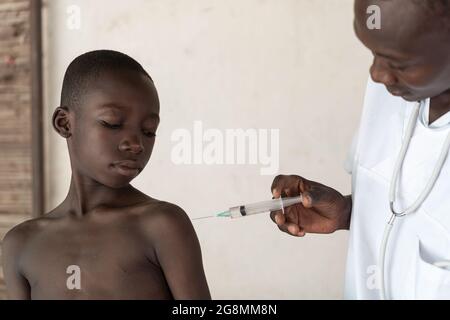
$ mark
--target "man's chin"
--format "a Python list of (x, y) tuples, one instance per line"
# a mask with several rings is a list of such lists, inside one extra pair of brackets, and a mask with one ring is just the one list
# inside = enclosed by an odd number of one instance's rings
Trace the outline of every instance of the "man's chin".
[(411, 95), (403, 95), (400, 97), (409, 102), (411, 102), (418, 101), (422, 99), (415, 97)]
[(386, 87), (387, 90), (392, 96), (399, 97), (409, 102), (418, 101), (422, 99), (418, 96), (408, 91), (394, 90), (388, 87)]
[(390, 93), (393, 95), (401, 98), (405, 100), (405, 101), (412, 102), (419, 101), (423, 99), (424, 98), (420, 98), (422, 97), (410, 93), (394, 94)]

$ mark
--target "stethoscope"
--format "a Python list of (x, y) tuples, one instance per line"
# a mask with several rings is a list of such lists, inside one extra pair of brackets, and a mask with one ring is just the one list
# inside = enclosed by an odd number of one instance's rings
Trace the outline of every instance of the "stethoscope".
[[(416, 200), (411, 206), (400, 212), (395, 211), (395, 196), (397, 189), (398, 178), (403, 165), (408, 148), (412, 138), (419, 114), (421, 103), (420, 101), (415, 103), (405, 134), (400, 152), (395, 164), (390, 184), (389, 193), (389, 200), (390, 210), (392, 214), (386, 226), (384, 231), (380, 249), (379, 261), (380, 271), (380, 297), (383, 301), (388, 298), (386, 294), (385, 283), (385, 262), (386, 250), (390, 233), (396, 218), (405, 216), (416, 211), (423, 203), (431, 191), (442, 169), (450, 149), (450, 132), (445, 141), (435, 167), (427, 184)], [(434, 263), (435, 266), (443, 268), (450, 266), (450, 261), (442, 261)]]

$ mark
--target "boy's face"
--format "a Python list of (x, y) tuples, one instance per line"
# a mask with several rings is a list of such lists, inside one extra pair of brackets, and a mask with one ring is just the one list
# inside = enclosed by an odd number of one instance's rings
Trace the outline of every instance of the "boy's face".
[[(155, 141), (155, 135), (159, 122), (159, 101), (156, 90), (151, 80), (137, 72), (123, 71), (119, 72), (115, 71), (101, 75), (88, 90), (79, 109), (79, 114), (70, 116), (72, 127), (72, 135), (68, 141), (72, 167), (84, 176), (89, 177), (101, 184), (116, 188), (125, 186), (138, 174), (142, 171), (150, 158)], [(122, 164), (117, 163), (126, 160), (132, 161)]]
[[(450, 23), (437, 15), (427, 14), (423, 6), (416, 4), (410, 0), (392, 0), (388, 1), (372, 0), (355, 0), (355, 17), (354, 26), (356, 34), (363, 44), (372, 51), (374, 58), (370, 71), (372, 79), (376, 82), (384, 84), (389, 92), (394, 95), (400, 96), (409, 101), (415, 101), (437, 96), (450, 89), (450, 32), (438, 23)], [(367, 7), (373, 4), (377, 5), (381, 10), (381, 29), (368, 29), (366, 20), (371, 16), (367, 12)]]

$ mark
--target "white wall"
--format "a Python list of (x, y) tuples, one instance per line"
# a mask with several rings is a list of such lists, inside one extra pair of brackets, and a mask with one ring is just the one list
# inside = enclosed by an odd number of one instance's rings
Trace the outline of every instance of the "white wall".
[[(370, 59), (370, 55), (355, 38), (352, 28), (352, 0), (105, 0), (87, 1), (47, 0), (45, 12), (46, 34), (45, 42), (46, 100), (47, 210), (53, 209), (67, 194), (70, 178), (70, 167), (65, 141), (55, 134), (49, 122), (52, 112), (58, 104), (63, 74), (69, 62), (77, 55), (90, 50), (105, 48), (123, 51), (141, 62), (154, 78), (161, 100), (161, 124), (152, 158), (144, 171), (132, 184), (150, 196), (180, 204), (192, 218), (206, 215), (239, 203), (271, 199), (270, 188), (273, 176), (261, 176), (258, 165), (176, 165), (171, 162), (172, 132), (180, 127), (192, 130), (194, 120), (201, 120), (205, 128), (227, 129), (242, 128), (280, 129), (280, 173), (296, 173), (335, 187), (343, 193), (350, 193), (350, 177), (343, 171), (343, 162), (359, 119)], [(347, 231), (329, 235), (307, 235), (303, 240), (280, 233), (267, 216), (254, 216), (234, 221), (224, 220), (201, 220), (194, 223), (202, 248), (205, 268), (213, 299), (265, 299), (342, 298), (347, 239)], [(81, 27), (78, 31), (67, 28), (67, 9), (72, 4), (81, 8)]]

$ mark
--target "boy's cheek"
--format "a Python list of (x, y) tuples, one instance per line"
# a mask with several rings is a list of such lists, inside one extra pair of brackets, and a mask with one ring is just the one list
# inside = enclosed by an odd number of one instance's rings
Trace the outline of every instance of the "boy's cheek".
[(90, 141), (90, 144), (94, 145), (98, 148), (102, 149), (105, 146), (110, 145), (115, 142), (119, 143), (118, 139), (118, 135), (116, 135), (112, 132), (108, 132), (108, 131), (101, 128), (100, 128), (96, 130), (93, 130), (90, 134), (85, 137), (86, 141)]

